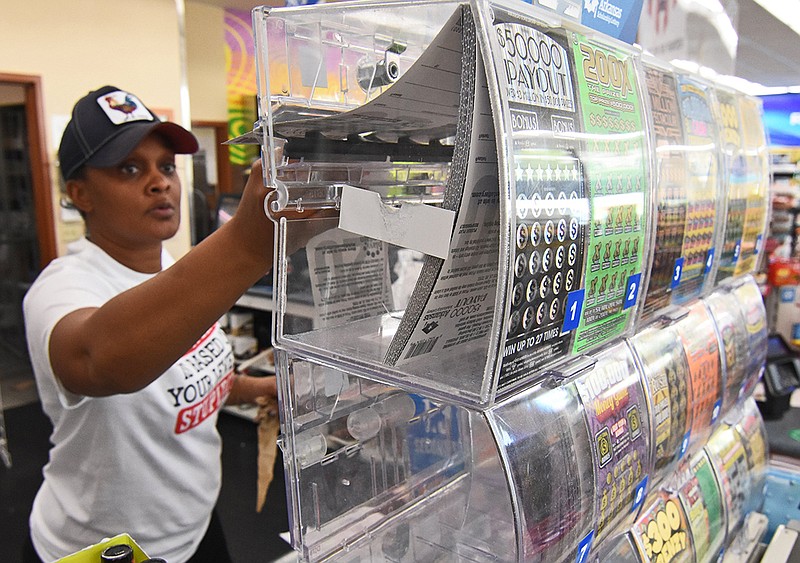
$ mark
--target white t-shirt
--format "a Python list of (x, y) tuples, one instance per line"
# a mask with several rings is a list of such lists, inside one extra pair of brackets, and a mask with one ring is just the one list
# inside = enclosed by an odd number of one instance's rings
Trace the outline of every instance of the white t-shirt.
[[(150, 557), (161, 557), (172, 563), (183, 563), (194, 553), (206, 530), (221, 486), (221, 440), (216, 428), (218, 410), (230, 392), (233, 375), (233, 357), (228, 340), (218, 325), (213, 326), (181, 359), (147, 387), (135, 393), (98, 398), (77, 396), (64, 390), (53, 374), (48, 354), (50, 333), (63, 316), (80, 308), (98, 307), (118, 294), (152, 277), (126, 268), (89, 241), (83, 239), (69, 246), (69, 254), (55, 260), (43, 271), (25, 296), (24, 307), (28, 344), (42, 406), (54, 426), (49, 461), (44, 468), (44, 481), (34, 501), (30, 521), (33, 543), (40, 557), (46, 561), (57, 559), (118, 533), (128, 532)], [(165, 268), (174, 262), (165, 251), (161, 261)]]

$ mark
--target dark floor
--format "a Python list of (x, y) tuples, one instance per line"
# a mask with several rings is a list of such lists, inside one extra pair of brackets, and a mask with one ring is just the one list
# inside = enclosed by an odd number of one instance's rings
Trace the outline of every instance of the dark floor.
[[(234, 563), (272, 562), (291, 551), (290, 546), (277, 536), (288, 529), (283, 467), (280, 455), (276, 461), (275, 475), (267, 497), (265, 508), (260, 514), (255, 512), (256, 496), (257, 453), (256, 426), (251, 421), (226, 413), (221, 413), (218, 425), (223, 441), (223, 483), (218, 508)], [(13, 464), (8, 470), (0, 462), (0, 562), (12, 563), (20, 559), (20, 550), (27, 533), (28, 514), (35, 494), (41, 481), (41, 469), (47, 460), (48, 438), (51, 427), (38, 402), (6, 409), (4, 413), (8, 442)]]

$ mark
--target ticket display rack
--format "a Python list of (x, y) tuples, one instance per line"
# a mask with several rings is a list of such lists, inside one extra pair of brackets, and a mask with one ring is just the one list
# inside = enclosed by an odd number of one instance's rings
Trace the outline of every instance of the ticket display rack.
[(747, 504), (753, 499), (757, 499), (767, 477), (766, 431), (754, 401), (748, 400), (729, 414), (714, 432), (704, 448), (695, 454), (682, 469), (671, 476), (668, 482), (654, 490), (631, 529), (615, 540), (605, 553), (614, 558), (604, 559), (622, 562), (695, 561), (703, 563), (717, 560), (745, 522), (745, 514), (758, 507)]
[[(483, 560), (502, 561), (601, 561), (626, 532), (633, 534), (639, 515), (674, 504), (690, 472), (695, 478), (681, 505), (689, 518), (680, 529), (695, 526), (686, 549), (718, 553), (735, 532), (747, 511), (758, 507), (766, 459), (763, 425), (752, 397), (738, 393), (731, 409), (714, 409), (723, 403), (727, 376), (723, 359), (725, 344), (711, 316), (708, 302), (726, 300), (739, 316), (752, 305), (730, 298), (730, 288), (722, 288), (696, 304), (693, 313), (657, 325), (584, 357), (557, 365), (543, 380), (484, 409), (449, 403), (290, 354), (278, 354), (284, 422), (282, 441), (287, 470), (293, 541), (304, 560), (379, 561)], [(751, 441), (733, 451), (732, 438), (713, 438), (725, 428), (738, 428)], [(692, 339), (707, 329), (713, 348), (698, 352)], [(739, 354), (750, 353), (747, 339), (737, 339), (733, 345)], [(631, 560), (644, 560), (645, 547), (636, 547)], [(700, 392), (691, 390), (701, 377)], [(691, 405), (697, 395), (700, 409)]]
[[(710, 80), (644, 57), (637, 47), (617, 42), (557, 14), (515, 1), (397, 1), (254, 9), (260, 118), (250, 138), (262, 145), (266, 183), (275, 189), (264, 208), (276, 223), (274, 340), (293, 545), (305, 560), (388, 560), (587, 561), (615, 549), (642, 555), (632, 528), (640, 515), (674, 506), (666, 486), (703, 454), (716, 427), (747, 404), (766, 356), (766, 315), (753, 277), (766, 224), (765, 151), (756, 102)], [(315, 309), (311, 327), (286, 324), (288, 296), (307, 294)], [(305, 277), (288, 270), (289, 258), (300, 247), (309, 262)], [(724, 546), (727, 534), (699, 541)], [(723, 111), (729, 120), (716, 127)]]

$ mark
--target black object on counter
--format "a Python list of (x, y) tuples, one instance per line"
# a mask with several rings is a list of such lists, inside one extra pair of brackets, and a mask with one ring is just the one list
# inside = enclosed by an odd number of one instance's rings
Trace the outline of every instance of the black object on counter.
[(117, 544), (109, 547), (104, 550), (101, 555), (100, 560), (101, 563), (134, 563), (134, 555), (133, 550), (129, 545), (123, 544)]

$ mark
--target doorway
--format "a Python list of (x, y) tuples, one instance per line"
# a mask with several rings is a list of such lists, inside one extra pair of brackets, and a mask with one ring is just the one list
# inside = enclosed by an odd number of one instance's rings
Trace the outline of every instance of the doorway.
[(197, 120), (192, 122), (192, 133), (197, 137), (200, 148), (192, 157), (193, 166), (192, 215), (192, 243), (197, 244), (217, 227), (216, 218), (219, 196), (234, 191), (234, 185), (228, 147), (224, 142), (228, 140), (228, 123), (223, 121), (203, 121)]
[(44, 139), (43, 112), (40, 78), (35, 76), (0, 73), (0, 380), (2, 404), (6, 409), (28, 401), (35, 392), (26, 343), (22, 313), (22, 300), (26, 291), (41, 270), (57, 253), (54, 228), (50, 177)]

